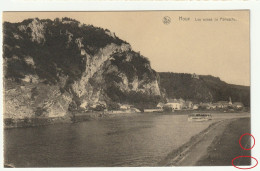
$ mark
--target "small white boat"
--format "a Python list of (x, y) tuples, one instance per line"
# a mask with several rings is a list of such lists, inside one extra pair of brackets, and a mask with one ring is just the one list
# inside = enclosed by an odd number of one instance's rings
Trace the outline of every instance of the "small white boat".
[(196, 114), (192, 114), (188, 115), (188, 121), (204, 121), (211, 120), (212, 119), (212, 115), (208, 113), (194, 113)]

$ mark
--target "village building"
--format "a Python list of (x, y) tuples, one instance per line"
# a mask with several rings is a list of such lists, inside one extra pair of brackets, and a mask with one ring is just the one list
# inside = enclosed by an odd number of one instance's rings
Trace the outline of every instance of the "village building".
[(126, 104), (122, 104), (121, 106), (120, 104), (120, 109), (123, 110), (128, 110), (132, 108), (134, 106)]
[(210, 105), (210, 109), (216, 109), (218, 105), (218, 103), (213, 103)]
[(196, 110), (200, 107), (199, 106), (198, 104), (193, 104), (193, 105), (192, 109), (195, 110)]
[[(207, 102), (209, 103), (200, 103), (199, 107), (203, 108), (204, 109), (210, 109), (215, 108), (211, 106), (213, 106), (211, 102)], [(216, 107), (216, 106), (215, 105), (215, 107)]]
[(142, 112), (138, 109), (136, 108), (135, 108), (131, 108), (131, 112), (138, 113)]
[(105, 102), (96, 102), (89, 104), (86, 102), (82, 103), (80, 106), (81, 108), (90, 109), (96, 109), (100, 107), (104, 108), (105, 110), (107, 106)]
[(230, 96), (229, 99), (229, 105), (232, 105), (232, 101)]
[(168, 99), (168, 101), (165, 106), (169, 107), (175, 110), (181, 110), (183, 106), (183, 101), (182, 100), (172, 99)]
[(229, 103), (228, 101), (218, 101), (217, 104), (217, 108), (226, 108), (231, 105)]
[(235, 102), (231, 105), (234, 107), (238, 109), (240, 109), (244, 107), (243, 103), (241, 102)]
[(164, 106), (166, 106), (173, 109), (174, 110), (181, 110), (182, 108), (180, 104), (178, 103), (168, 103)]
[(156, 107), (159, 109), (163, 109), (164, 105), (164, 104), (160, 102), (161, 103), (158, 103)]
[(191, 75), (192, 78), (199, 79), (199, 75), (198, 75), (194, 73)]
[(185, 100), (181, 98), (177, 99), (176, 98), (174, 99), (167, 99), (167, 103), (165, 104), (159, 103), (157, 106), (157, 108), (163, 108), (164, 106), (170, 108), (172, 108), (174, 110), (191, 109), (193, 109), (193, 102), (191, 101), (185, 101)]

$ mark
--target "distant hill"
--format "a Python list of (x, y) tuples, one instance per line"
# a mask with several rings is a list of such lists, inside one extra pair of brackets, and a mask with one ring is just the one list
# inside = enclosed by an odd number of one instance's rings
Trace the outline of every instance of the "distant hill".
[(202, 75), (194, 76), (191, 74), (181, 73), (159, 72), (160, 80), (160, 87), (165, 91), (167, 98), (182, 98), (186, 100), (191, 100), (195, 102), (205, 102), (228, 101), (230, 96), (233, 102), (242, 102), (246, 106), (250, 106), (250, 86), (244, 86), (229, 84), (223, 81), (219, 78), (208, 75)]

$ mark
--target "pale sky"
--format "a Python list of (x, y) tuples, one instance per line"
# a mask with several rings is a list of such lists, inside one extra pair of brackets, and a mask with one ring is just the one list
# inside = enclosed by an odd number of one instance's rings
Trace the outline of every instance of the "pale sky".
[[(246, 10), (242, 11), (157, 11), (135, 12), (4, 12), (3, 17), (3, 21), (16, 22), (20, 22), (28, 18), (51, 19), (65, 17), (69, 17), (77, 20), (83, 23), (92, 25), (108, 29), (116, 34), (120, 38), (129, 42), (134, 50), (139, 52), (150, 60), (152, 68), (158, 72), (196, 73), (202, 75), (211, 75), (216, 76), (228, 83), (243, 85), (250, 85), (250, 40), (249, 17), (249, 11)], [(195, 18), (214, 18), (218, 18), (219, 21), (195, 21)], [(171, 18), (171, 23), (165, 25), (162, 20), (165, 15)], [(220, 18), (233, 18), (237, 21), (220, 21)], [(190, 21), (180, 21), (178, 17), (190, 17)]]

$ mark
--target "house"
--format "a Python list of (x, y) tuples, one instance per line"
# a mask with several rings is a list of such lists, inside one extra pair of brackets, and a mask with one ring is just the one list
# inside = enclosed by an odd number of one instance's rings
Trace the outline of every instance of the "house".
[(192, 78), (199, 79), (199, 75), (198, 75), (194, 73), (191, 75)]
[(203, 109), (211, 109), (211, 103), (200, 103), (200, 105), (199, 106)]
[(161, 103), (158, 103), (156, 107), (159, 109), (162, 109), (164, 106), (164, 104), (160, 102)]
[(123, 110), (127, 110), (133, 107), (132, 105), (122, 104), (121, 106), (120, 104), (120, 109)]
[(191, 101), (186, 101), (182, 104), (182, 108), (185, 109), (192, 109), (193, 107), (193, 102)]
[(192, 108), (193, 110), (197, 110), (199, 107), (199, 105), (198, 104), (194, 104)]
[(89, 108), (92, 109), (102, 109), (100, 108), (106, 109), (107, 106), (105, 102), (95, 102), (91, 104), (86, 103), (88, 102), (83, 102), (85, 103), (82, 103), (80, 107), (87, 109)]
[(171, 108), (175, 110), (181, 110), (183, 105), (182, 104), (182, 103), (178, 101), (180, 100), (175, 99), (170, 99), (166, 100), (169, 101), (164, 105)]
[(217, 108), (226, 108), (231, 105), (229, 103), (228, 101), (218, 101), (217, 104)]
[(229, 105), (232, 105), (232, 101), (230, 96), (229, 99)]
[(240, 109), (244, 107), (243, 103), (241, 102), (235, 102), (231, 105), (234, 107), (238, 109)]
[(174, 110), (181, 110), (182, 108), (180, 104), (178, 103), (166, 103), (165, 106), (173, 109)]
[[(167, 99), (167, 103), (163, 106), (169, 107), (175, 110), (188, 109), (192, 109), (193, 107), (193, 102), (191, 101), (186, 101), (181, 98), (177, 99), (176, 98), (174, 99)], [(157, 106), (158, 108), (159, 103)]]
[(218, 105), (218, 103), (213, 103), (210, 105), (210, 109), (216, 109)]
[(135, 108), (131, 108), (131, 111), (135, 113), (140, 113), (141, 111), (140, 110)]

